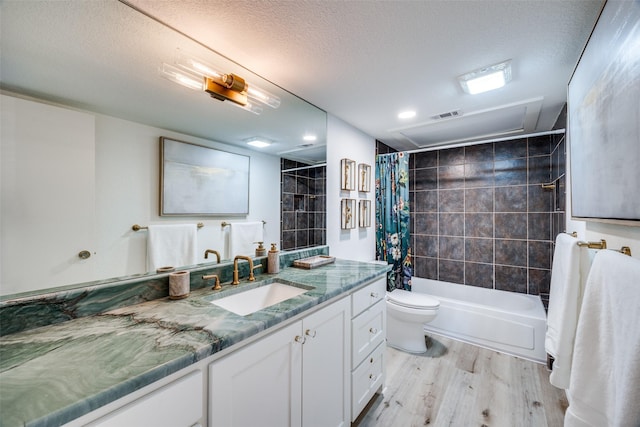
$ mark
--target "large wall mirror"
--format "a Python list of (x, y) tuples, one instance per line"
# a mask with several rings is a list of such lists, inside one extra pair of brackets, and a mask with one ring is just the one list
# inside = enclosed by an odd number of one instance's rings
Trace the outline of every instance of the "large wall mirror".
[[(326, 129), (326, 113), (212, 50), (160, 23), (117, 0), (78, 1), (72, 0), (31, 2), (9, 0), (3, 2), (0, 27), (2, 57), (0, 73), (3, 98), (3, 113), (21, 109), (19, 99), (70, 109), (81, 115), (108, 117), (96, 121), (86, 129), (50, 117), (54, 127), (67, 128), (82, 145), (85, 132), (111, 138), (109, 144), (122, 145), (121, 157), (111, 163), (122, 161), (122, 170), (111, 178), (125, 186), (135, 181), (141, 170), (153, 177), (141, 176), (152, 184), (138, 190), (139, 196), (116, 202), (133, 210), (137, 205), (148, 220), (158, 219), (157, 192), (158, 136), (169, 136), (199, 144), (211, 142), (213, 148), (236, 147), (239, 153), (251, 155), (251, 175), (256, 179), (264, 177), (260, 185), (276, 187), (270, 207), (253, 206), (249, 208), (280, 213), (280, 157), (311, 165), (325, 163)], [(96, 205), (98, 221), (63, 230), (64, 238), (56, 237), (53, 229), (38, 227), (40, 218), (19, 218), (20, 222), (12, 222), (20, 213), (5, 214), (14, 201), (8, 194), (3, 194), (1, 274), (0, 295), (64, 285), (73, 285), (73, 281), (48, 283), (46, 274), (38, 270), (43, 259), (64, 250), (62, 243), (76, 233), (99, 235), (109, 228), (110, 217), (115, 221), (122, 211), (118, 205), (108, 211)], [(225, 72), (237, 74), (278, 96), (282, 102), (277, 109), (265, 107), (259, 116), (236, 107), (228, 101), (219, 101), (202, 92), (191, 91), (160, 77), (158, 70), (162, 63), (172, 63), (178, 50), (206, 60)], [(104, 151), (100, 145), (86, 157), (76, 156), (68, 159), (68, 165), (93, 163), (86, 167), (86, 179), (69, 191), (68, 200), (49, 199), (40, 203), (42, 217), (58, 215), (66, 204), (82, 199), (83, 187), (96, 193), (82, 202), (90, 205), (106, 186), (102, 168)], [(26, 289), (8, 287), (4, 277), (8, 267), (18, 257), (26, 258), (23, 262), (24, 273), (40, 283)], [(104, 264), (92, 269), (91, 280), (109, 280), (121, 271)], [(16, 254), (10, 240), (20, 240), (21, 235), (39, 243), (27, 254)], [(127, 238), (136, 239), (137, 248), (143, 247), (144, 235), (130, 235), (132, 223), (142, 221), (132, 217), (118, 233)], [(31, 153), (32, 162), (46, 166), (53, 143)], [(272, 141), (271, 146), (259, 152), (247, 147), (246, 141), (255, 136)], [(153, 151), (145, 152), (129, 142), (152, 135), (154, 139)], [(77, 263), (77, 251), (70, 247), (66, 263)], [(22, 192), (19, 200), (33, 203), (34, 196)], [(126, 127), (133, 129), (126, 136), (132, 140), (125, 143), (120, 136)], [(279, 217), (270, 216), (271, 224), (279, 232)], [(13, 178), (3, 173), (3, 191)], [(3, 146), (3, 165), (12, 149)], [(311, 144), (302, 138), (310, 133), (317, 137)], [(128, 274), (149, 274), (142, 267)], [(249, 188), (252, 195), (265, 191), (261, 188)], [(11, 165), (16, 171), (28, 165)], [(4, 140), (12, 129), (3, 129)], [(200, 222), (196, 216), (185, 221)], [(29, 114), (38, 115), (32, 108)]]

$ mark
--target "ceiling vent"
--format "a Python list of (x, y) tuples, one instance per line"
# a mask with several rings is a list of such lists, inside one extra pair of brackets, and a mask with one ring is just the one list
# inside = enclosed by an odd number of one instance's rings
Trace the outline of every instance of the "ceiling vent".
[(438, 120), (457, 117), (462, 115), (461, 111), (459, 110), (453, 110), (453, 111), (442, 113), (431, 117), (432, 119), (437, 120)]

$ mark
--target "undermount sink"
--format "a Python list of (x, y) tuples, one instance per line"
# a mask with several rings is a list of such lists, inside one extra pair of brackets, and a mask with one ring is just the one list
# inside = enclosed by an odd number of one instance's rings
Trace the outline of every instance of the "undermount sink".
[(211, 301), (211, 303), (224, 309), (239, 315), (244, 316), (300, 295), (313, 288), (309, 287), (304, 288), (287, 284), (280, 282), (272, 282), (272, 283), (248, 290), (236, 293), (232, 295)]

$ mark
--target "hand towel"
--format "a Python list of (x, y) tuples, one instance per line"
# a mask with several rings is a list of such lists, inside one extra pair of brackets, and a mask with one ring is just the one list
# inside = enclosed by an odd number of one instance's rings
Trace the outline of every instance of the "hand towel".
[(180, 267), (197, 263), (197, 229), (195, 224), (171, 224), (169, 225), (149, 225), (148, 229), (147, 248), (147, 265), (148, 271), (156, 271), (158, 267), (169, 266)]
[(610, 426), (615, 427), (640, 426), (640, 261), (611, 250), (601, 250), (595, 256), (587, 282), (577, 328), (569, 391), (569, 406), (565, 415), (565, 426)]
[(230, 258), (232, 259), (237, 255), (241, 255), (254, 256), (256, 246), (254, 242), (263, 241), (263, 221), (258, 221), (256, 222), (235, 222), (230, 224), (229, 249)]
[(550, 383), (559, 388), (564, 389), (569, 388), (569, 383), (575, 335), (582, 299), (584, 287), (589, 267), (588, 249), (578, 247), (578, 240), (566, 233), (560, 233), (556, 239), (551, 276), (550, 295), (548, 308), (547, 327), (545, 339), (545, 349), (547, 353), (554, 357), (553, 370), (550, 376)]

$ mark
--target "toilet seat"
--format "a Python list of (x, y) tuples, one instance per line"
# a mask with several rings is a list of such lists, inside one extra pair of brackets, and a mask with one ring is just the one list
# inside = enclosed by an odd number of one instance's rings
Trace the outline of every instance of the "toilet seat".
[(436, 299), (424, 294), (416, 293), (400, 289), (396, 289), (391, 292), (387, 292), (386, 296), (388, 301), (399, 306), (416, 309), (437, 309), (441, 303)]

